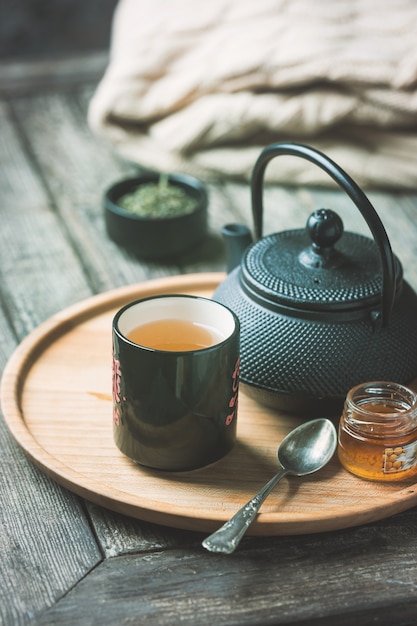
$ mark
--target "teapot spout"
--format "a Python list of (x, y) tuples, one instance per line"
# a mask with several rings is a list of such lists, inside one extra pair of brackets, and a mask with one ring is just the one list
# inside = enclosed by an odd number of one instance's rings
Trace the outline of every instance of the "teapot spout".
[(226, 262), (227, 272), (229, 273), (240, 264), (243, 253), (253, 241), (252, 236), (248, 227), (244, 225), (235, 223), (227, 224), (220, 230), (226, 246)]

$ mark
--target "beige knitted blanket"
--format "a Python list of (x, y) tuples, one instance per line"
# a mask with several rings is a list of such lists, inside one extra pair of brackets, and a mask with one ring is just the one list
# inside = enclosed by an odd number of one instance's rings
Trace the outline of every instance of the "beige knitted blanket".
[[(206, 177), (218, 174), (248, 179), (259, 153), (266, 145), (281, 141), (294, 141), (309, 144), (336, 160), (360, 185), (382, 187), (417, 188), (417, 0), (120, 0), (114, 16), (109, 65), (90, 103), (88, 123), (95, 133), (109, 140), (120, 153), (143, 166), (168, 171), (183, 171)], [(292, 184), (304, 183), (321, 184), (324, 175), (310, 163), (293, 157), (279, 157), (267, 167), (266, 179)]]

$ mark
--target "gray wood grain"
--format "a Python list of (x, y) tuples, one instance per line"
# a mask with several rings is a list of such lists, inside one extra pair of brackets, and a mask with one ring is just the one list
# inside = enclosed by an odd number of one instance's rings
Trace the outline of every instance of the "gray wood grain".
[[(0, 555), (0, 624), (24, 624), (36, 613), (51, 605), (99, 562), (101, 555), (79, 499), (57, 485), (28, 461), (1, 420), (0, 425)], [(6, 103), (0, 103), (0, 125), (3, 130), (0, 145), (0, 160), (5, 166), (0, 170), (2, 241), (0, 248), (1, 340), (1, 368), (16, 345), (16, 337), (20, 339), (42, 321), (60, 309), (91, 293), (85, 276), (50, 204), (49, 199), (32, 163), (22, 148), (21, 138), (12, 121)]]
[[(415, 514), (402, 514), (402, 529), (400, 533), (390, 520), (366, 527), (314, 536), (245, 540), (242, 549), (231, 557), (206, 553), (199, 549), (158, 551), (145, 555), (132, 555), (107, 559), (40, 620), (40, 624), (144, 623), (157, 626), (177, 624), (286, 624), (322, 624), (370, 624), (376, 608), (385, 607), (388, 597), (394, 609), (387, 607), (375, 624), (392, 625), (397, 609), (401, 607), (400, 624), (412, 624), (415, 617), (416, 597), (408, 592), (414, 585), (417, 574), (417, 545), (410, 552), (410, 540), (414, 542)], [(400, 571), (389, 568), (399, 560), (408, 565)]]
[[(29, 461), (10, 434), (0, 413), (0, 625), (17, 625), (29, 623), (35, 616), (54, 604), (72, 587), (100, 562), (102, 556), (92, 532), (81, 501), (52, 481)], [(6, 357), (15, 347), (14, 332), (0, 308), (0, 329), (1, 335), (0, 368), (5, 367)]]
[(0, 275), (2, 299), (17, 334), (21, 338), (47, 317), (78, 299), (84, 298), (91, 294), (84, 271), (78, 262), (76, 254), (61, 227), (61, 221), (54, 211), (50, 198), (37, 172), (36, 165), (22, 148), (22, 136), (12, 122), (11, 115), (6, 104), (0, 104), (0, 126), (3, 130), (0, 148), (0, 161), (6, 165), (0, 171), (0, 182), (2, 193), (1, 214), (2, 244), (0, 248)]
[(194, 546), (201, 543), (204, 535), (162, 526), (141, 521), (110, 511), (91, 503), (86, 503), (86, 507), (93, 521), (97, 539), (106, 558), (135, 553), (147, 553), (168, 548)]

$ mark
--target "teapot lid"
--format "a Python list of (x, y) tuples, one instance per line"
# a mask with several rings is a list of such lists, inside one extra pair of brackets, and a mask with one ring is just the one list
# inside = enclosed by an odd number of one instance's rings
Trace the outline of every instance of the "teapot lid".
[[(303, 310), (307, 313), (312, 312), (361, 311), (365, 308), (380, 305), (382, 286), (381, 266), (377, 246), (373, 240), (358, 234), (344, 231), (342, 220), (334, 211), (327, 209), (319, 209), (310, 215), (305, 229), (285, 231), (264, 237), (248, 248), (242, 261), (242, 284), (251, 297), (272, 308), (281, 307), (297, 309), (297, 315)], [(401, 288), (402, 268), (398, 259), (394, 256), (397, 291)]]

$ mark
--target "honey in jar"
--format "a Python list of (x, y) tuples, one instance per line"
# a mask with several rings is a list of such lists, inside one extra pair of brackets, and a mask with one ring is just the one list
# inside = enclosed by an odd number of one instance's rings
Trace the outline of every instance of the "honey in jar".
[(417, 474), (417, 394), (407, 387), (391, 382), (368, 382), (355, 387), (348, 392), (339, 426), (339, 437), (338, 454), (340, 461), (345, 468), (354, 474), (370, 480), (391, 481), (399, 481), (407, 479)]

